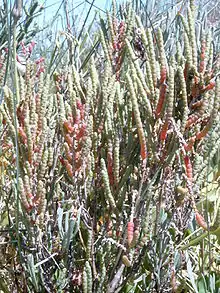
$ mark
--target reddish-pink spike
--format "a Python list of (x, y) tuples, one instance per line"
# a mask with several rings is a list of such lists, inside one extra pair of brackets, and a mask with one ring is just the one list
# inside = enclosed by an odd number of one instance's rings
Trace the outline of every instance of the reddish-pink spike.
[(133, 238), (134, 230), (134, 223), (130, 221), (131, 222), (128, 222), (127, 228), (127, 232), (128, 246), (130, 246), (132, 242)]
[(203, 219), (202, 215), (199, 214), (197, 210), (195, 213), (195, 216), (197, 224), (205, 230), (207, 230), (207, 222), (206, 224), (204, 217)]
[(191, 182), (193, 181), (193, 177), (192, 166), (191, 161), (189, 157), (190, 156), (185, 156), (184, 159), (185, 166), (186, 170), (186, 174), (189, 181)]

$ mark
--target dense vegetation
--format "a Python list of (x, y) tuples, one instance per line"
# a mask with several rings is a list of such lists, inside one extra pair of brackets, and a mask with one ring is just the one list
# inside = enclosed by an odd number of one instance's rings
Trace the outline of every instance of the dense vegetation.
[(166, 10), (137, 1), (116, 7), (115, 1), (105, 18), (100, 16), (97, 24), (93, 18), (89, 27), (86, 21), (77, 36), (72, 33), (65, 0), (67, 30), (59, 33), (51, 46), (52, 50), (42, 53), (34, 38), (40, 33), (33, 24), (34, 18), (44, 9), (32, 1), (23, 22), (21, 1), (17, 1), (11, 9), (4, 0), (1, 35), (0, 80), (1, 86), (0, 125), (1, 148), (0, 157), (0, 290), (7, 292), (220, 292), (219, 247), (220, 239), (219, 186), (220, 164), (219, 156), (220, 130), (220, 67), (219, 28), (214, 26), (208, 14), (197, 14), (197, 6), (192, 2), (182, 1)]

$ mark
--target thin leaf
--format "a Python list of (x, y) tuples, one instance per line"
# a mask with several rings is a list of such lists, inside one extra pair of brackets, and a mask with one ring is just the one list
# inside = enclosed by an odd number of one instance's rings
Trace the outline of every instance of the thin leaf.
[(186, 250), (185, 255), (186, 259), (187, 269), (188, 276), (191, 282), (191, 284), (193, 287), (196, 293), (199, 293), (196, 285), (194, 275), (194, 271), (193, 273), (194, 269), (192, 268), (192, 264), (190, 259), (189, 256), (188, 252)]

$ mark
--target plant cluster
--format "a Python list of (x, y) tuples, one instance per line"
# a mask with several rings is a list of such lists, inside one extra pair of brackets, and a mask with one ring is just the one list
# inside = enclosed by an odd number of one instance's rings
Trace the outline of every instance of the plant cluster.
[[(167, 53), (162, 29), (150, 27), (146, 29), (129, 4), (123, 12), (120, 19), (116, 15), (116, 9), (113, 2), (113, 13), (107, 15), (107, 24), (102, 23), (99, 47), (82, 71), (75, 63), (51, 73), (46, 70), (43, 58), (33, 62), (28, 58), (24, 75), (15, 76), (14, 89), (10, 84), (3, 86), (4, 100), (0, 106), (1, 124), (0, 188), (1, 196), (0, 203), (4, 212), (1, 217), (6, 230), (1, 235), (2, 240), (0, 265), (7, 272), (5, 280), (1, 279), (0, 286), (7, 292), (15, 290), (25, 292), (198, 292), (198, 287), (204, 285), (210, 293), (219, 288), (215, 279), (220, 270), (216, 267), (219, 238), (219, 199), (214, 199), (213, 212), (204, 214), (204, 205), (197, 205), (201, 202), (210, 163), (216, 162), (219, 146), (220, 60), (213, 48), (212, 35), (207, 31), (202, 32), (200, 42), (196, 41), (195, 8), (192, 1), (187, 10), (187, 19), (179, 13), (177, 17), (180, 37), (174, 45), (173, 54)], [(201, 249), (202, 264), (193, 259), (192, 244)], [(3, 80), (7, 55), (6, 51), (1, 57), (0, 76)], [(214, 189), (218, 191), (219, 170), (211, 173)], [(209, 275), (197, 273), (206, 266), (210, 264)], [(202, 250), (205, 241), (209, 241), (209, 251)]]

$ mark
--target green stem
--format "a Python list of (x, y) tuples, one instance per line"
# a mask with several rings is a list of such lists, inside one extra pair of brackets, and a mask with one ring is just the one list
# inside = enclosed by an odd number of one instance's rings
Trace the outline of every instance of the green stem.
[(18, 248), (20, 260), (21, 262), (21, 246), (19, 234), (19, 156), (18, 135), (18, 129), (17, 125), (16, 112), (17, 104), (19, 100), (19, 90), (18, 77), (16, 61), (16, 47), (17, 43), (16, 38), (16, 22), (17, 24), (16, 20), (14, 23), (13, 30), (13, 51), (14, 79), (15, 95), (13, 95), (14, 113), (14, 117), (15, 135), (15, 139), (16, 159), (16, 186), (15, 190), (16, 202), (16, 235), (18, 243)]
[(204, 233), (190, 241), (189, 243), (179, 248), (182, 250), (184, 250), (190, 247), (191, 246), (198, 244), (198, 243), (208, 236), (208, 232), (206, 232)]

